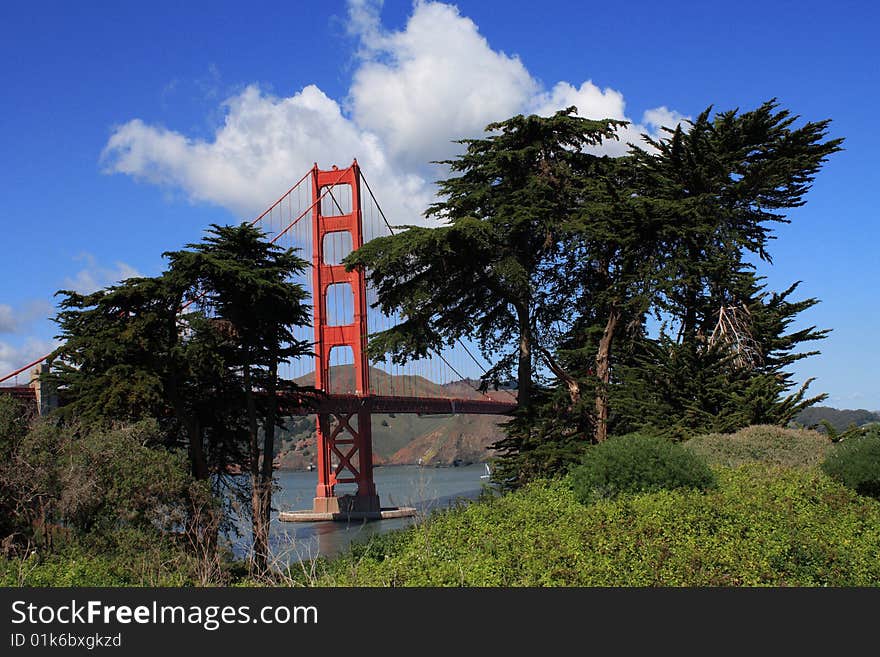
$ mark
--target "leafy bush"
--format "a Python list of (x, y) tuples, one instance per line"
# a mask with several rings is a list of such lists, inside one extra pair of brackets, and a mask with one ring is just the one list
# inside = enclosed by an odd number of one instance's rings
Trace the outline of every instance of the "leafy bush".
[(658, 437), (631, 434), (613, 438), (588, 450), (579, 466), (573, 469), (570, 475), (571, 485), (578, 499), (586, 503), (599, 498), (612, 498), (622, 493), (648, 492), (664, 489), (686, 488), (707, 489), (714, 485), (714, 476), (710, 468), (696, 456), (679, 445)]
[(190, 481), (185, 454), (154, 449), (145, 446), (156, 440), (160, 433), (157, 423), (151, 420), (144, 420), (128, 426), (107, 430), (96, 430), (70, 443), (62, 461), (63, 467), (59, 477), (63, 487), (57, 505), (67, 524), (85, 533), (112, 535), (122, 527), (133, 527), (145, 530), (168, 528), (180, 523), (185, 513), (185, 505)]
[(717, 470), (718, 487), (705, 492), (683, 489), (625, 496), (583, 506), (564, 482), (538, 482), (508, 495), (431, 516), (424, 522), (366, 549), (318, 565), (316, 586), (880, 586), (880, 502), (861, 497), (815, 469), (783, 469), (753, 464), (734, 470)]
[(819, 465), (830, 447), (829, 439), (816, 431), (800, 429), (791, 429), (770, 425), (754, 425), (730, 434), (707, 434), (693, 438), (682, 444), (709, 464), (730, 467), (737, 467), (743, 464), (757, 462), (788, 467), (809, 467)]
[(830, 476), (860, 494), (880, 499), (880, 431), (873, 427), (863, 435), (852, 437), (836, 444), (822, 464), (822, 469)]
[(112, 550), (99, 551), (94, 548), (72, 543), (53, 553), (44, 554), (34, 551), (17, 556), (0, 557), (0, 586), (72, 587), (167, 586), (191, 586), (198, 583), (198, 565), (195, 559), (169, 539), (128, 530), (121, 531)]

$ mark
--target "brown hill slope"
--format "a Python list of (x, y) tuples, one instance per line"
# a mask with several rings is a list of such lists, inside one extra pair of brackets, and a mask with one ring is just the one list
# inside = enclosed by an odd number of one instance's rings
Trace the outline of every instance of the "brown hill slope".
[[(501, 416), (388, 414), (373, 416), (372, 424), (374, 461), (378, 463), (399, 464), (417, 464), (421, 458), (424, 465), (450, 465), (456, 462), (483, 462), (492, 456), (491, 444), (503, 437), (499, 424), (507, 419)], [(376, 394), (391, 394), (403, 396), (423, 396), (473, 399), (482, 397), (469, 382), (461, 381), (440, 385), (421, 377), (405, 376), (392, 376), (376, 368), (370, 368), (371, 384)], [(281, 440), (277, 457), (279, 468), (304, 469), (315, 460), (315, 445), (314, 416), (291, 418)], [(331, 390), (338, 393), (353, 393), (354, 383), (353, 368), (349, 365), (331, 367)], [(493, 391), (490, 395), (493, 399), (509, 400), (512, 395), (503, 391)], [(312, 385), (314, 377), (310, 374), (296, 380), (301, 385)]]

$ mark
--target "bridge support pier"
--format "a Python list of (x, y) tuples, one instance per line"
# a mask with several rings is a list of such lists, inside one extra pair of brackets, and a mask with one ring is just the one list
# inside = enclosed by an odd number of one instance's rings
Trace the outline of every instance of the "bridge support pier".
[[(371, 420), (371, 409), (367, 397), (356, 412), (325, 414), (318, 414), (317, 439), (318, 483), (312, 509), (317, 513), (380, 513), (379, 499), (373, 480)], [(356, 493), (337, 497), (334, 491), (336, 484), (353, 483), (357, 485)]]

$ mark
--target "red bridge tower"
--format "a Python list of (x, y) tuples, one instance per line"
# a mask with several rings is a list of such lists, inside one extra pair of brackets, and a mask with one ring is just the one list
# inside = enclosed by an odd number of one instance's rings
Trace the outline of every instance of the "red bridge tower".
[[(373, 478), (369, 368), (366, 350), (367, 330), (366, 275), (361, 267), (346, 273), (344, 265), (327, 261), (327, 246), (324, 240), (335, 233), (348, 233), (352, 250), (359, 248), (364, 243), (360, 189), (360, 170), (356, 160), (346, 169), (319, 170), (316, 163), (312, 171), (313, 215), (313, 296), (316, 363), (314, 387), (330, 394), (330, 354), (335, 347), (348, 347), (352, 350), (355, 393), (360, 402), (356, 411), (349, 409), (319, 413), (317, 424), (317, 459), (318, 481), (313, 511), (320, 513), (335, 513), (352, 511), (378, 513), (380, 505)], [(345, 325), (330, 325), (327, 300), (329, 286), (348, 284), (352, 291), (353, 321)], [(336, 497), (334, 488), (337, 483), (357, 483), (355, 496)]]

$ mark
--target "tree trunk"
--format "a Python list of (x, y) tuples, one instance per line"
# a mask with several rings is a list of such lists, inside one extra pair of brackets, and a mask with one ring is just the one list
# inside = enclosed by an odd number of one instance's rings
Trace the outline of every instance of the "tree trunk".
[(610, 310), (596, 356), (596, 375), (598, 379), (598, 384), (596, 390), (596, 419), (595, 438), (598, 443), (607, 440), (607, 424), (609, 412), (608, 401), (608, 387), (610, 380), (610, 354), (615, 332), (621, 316), (620, 310), (616, 305), (612, 305)]
[(263, 569), (267, 568), (269, 559), (269, 535), (271, 511), (273, 472), (274, 440), (275, 436), (277, 409), (277, 360), (273, 358), (273, 362), (269, 372), (270, 379), (267, 389), (268, 403), (266, 419), (264, 426), (264, 438), (262, 454), (262, 461), (259, 479), (260, 483), (259, 512), (260, 518), (261, 540), (260, 548), (262, 552), (260, 558)]
[(250, 456), (249, 463), (252, 491), (252, 528), (253, 550), (253, 567), (258, 574), (262, 574), (266, 571), (268, 560), (268, 528), (264, 522), (264, 501), (266, 496), (260, 460), (260, 450), (256, 404), (252, 387), (252, 377), (250, 367), (247, 363), (244, 367), (243, 380), (248, 418)]
[(528, 311), (526, 307), (517, 305), (516, 308), (519, 324), (520, 338), (517, 379), (518, 389), (518, 406), (523, 409), (528, 409), (531, 403), (532, 383), (532, 347), (531, 330)]

